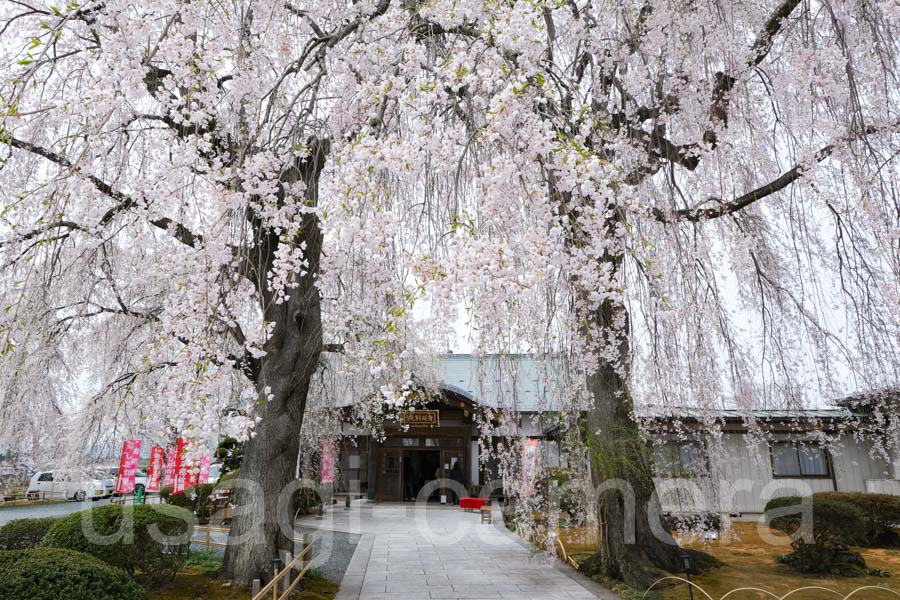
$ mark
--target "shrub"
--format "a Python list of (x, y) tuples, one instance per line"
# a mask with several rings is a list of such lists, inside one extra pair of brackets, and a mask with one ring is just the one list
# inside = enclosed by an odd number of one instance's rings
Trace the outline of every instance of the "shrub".
[(187, 509), (193, 512), (194, 500), (185, 492), (178, 494), (174, 494), (172, 486), (163, 486), (160, 491), (160, 499), (167, 504)]
[[(800, 531), (803, 516), (798, 507), (797, 512), (785, 515), (766, 515), (770, 527), (796, 536), (792, 543), (793, 552), (779, 558), (779, 562), (789, 565), (804, 573), (828, 573), (847, 576), (860, 576), (866, 565), (860, 553), (849, 550), (849, 545), (857, 543), (865, 537), (866, 523), (863, 513), (854, 505), (816, 494), (807, 500), (811, 503), (812, 515), (811, 531)], [(772, 500), (766, 506), (766, 513), (776, 509), (800, 505), (800, 497), (786, 497)]]
[(222, 486), (220, 485), (224, 483), (236, 479), (239, 475), (241, 469), (233, 469), (235, 470), (228, 471), (222, 474), (217, 482), (217, 486)]
[(217, 460), (222, 463), (222, 475), (238, 470), (242, 462), (243, 456), (243, 443), (231, 437), (225, 437), (219, 444), (214, 453)]
[(20, 550), (38, 547), (50, 527), (56, 522), (57, 518), (25, 518), (11, 521), (0, 527), (0, 550)]
[(296, 490), (293, 495), (292, 502), (292, 509), (295, 514), (306, 514), (315, 509), (322, 501), (319, 495), (314, 489), (303, 487)]
[(860, 543), (867, 546), (897, 546), (900, 540), (895, 531), (895, 527), (900, 526), (900, 497), (886, 494), (829, 492), (815, 494), (815, 497), (827, 498), (851, 504), (859, 509), (863, 514), (866, 524), (866, 528), (863, 538)]
[(191, 551), (189, 556), (185, 564), (188, 567), (198, 568), (206, 572), (214, 572), (221, 568), (223, 562), (223, 558), (221, 554), (213, 550), (205, 551)]
[(511, 505), (508, 505), (501, 508), (501, 516), (506, 527), (511, 531), (515, 532), (518, 527), (517, 516), (515, 507)]
[(573, 524), (582, 524), (589, 510), (589, 497), (587, 491), (583, 485), (579, 485), (577, 478), (577, 473), (565, 468), (549, 468), (544, 471), (544, 475), (536, 482), (535, 494), (549, 501), (555, 481), (557, 488), (556, 492), (559, 496), (559, 508)]
[(184, 493), (190, 495), (193, 501), (194, 511), (201, 519), (208, 519), (213, 510), (211, 497), (216, 490), (216, 484), (211, 483), (195, 485)]
[(663, 515), (663, 524), (666, 529), (671, 532), (718, 532), (722, 530), (722, 522), (720, 513), (706, 512), (698, 512), (700, 513), (680, 514), (667, 513)]
[(25, 550), (0, 552), (0, 600), (57, 600), (61, 598), (68, 600), (118, 600), (129, 599), (140, 600), (146, 598), (144, 591), (123, 571), (108, 565), (92, 556), (70, 550), (51, 548), (38, 548)]
[(212, 499), (212, 494), (218, 490), (217, 484), (207, 483), (194, 486), (177, 495), (173, 494), (171, 488), (161, 488), (160, 495), (163, 501), (168, 504), (189, 510), (198, 517), (201, 523), (207, 523), (214, 510)]
[[(189, 553), (192, 517), (186, 510), (166, 505), (109, 505), (71, 514), (58, 520), (50, 529), (44, 539), (43, 546), (63, 548), (87, 553), (109, 564), (123, 569), (131, 575), (139, 574), (140, 578), (150, 585), (155, 585), (173, 577), (183, 565)], [(129, 519), (132, 523), (131, 527), (126, 526)]]

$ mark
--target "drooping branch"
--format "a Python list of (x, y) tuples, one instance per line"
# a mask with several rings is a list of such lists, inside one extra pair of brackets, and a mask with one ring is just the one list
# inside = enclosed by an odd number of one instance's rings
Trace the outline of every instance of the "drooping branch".
[[(654, 218), (663, 223), (679, 221), (699, 222), (733, 214), (747, 207), (756, 202), (782, 190), (801, 177), (811, 167), (809, 163), (802, 164), (798, 163), (775, 179), (730, 201), (724, 201), (719, 198), (710, 198), (706, 201), (718, 204), (714, 207), (681, 209), (673, 212), (667, 212), (656, 207), (652, 211)], [(827, 145), (814, 154), (814, 163), (818, 163), (829, 157), (833, 153), (834, 145)]]
[[(811, 160), (797, 163), (790, 169), (771, 181), (729, 201), (724, 201), (719, 198), (709, 198), (706, 202), (714, 202), (716, 206), (703, 208), (699, 207), (682, 209), (670, 212), (657, 208), (652, 209), (652, 214), (655, 219), (664, 223), (670, 223), (676, 221), (699, 222), (733, 214), (738, 212), (758, 201), (774, 194), (784, 189), (796, 181), (815, 165), (825, 160), (831, 156), (838, 143), (833, 143), (820, 148), (813, 156)], [(847, 143), (889, 129), (896, 128), (899, 124), (895, 124), (886, 128), (882, 128), (871, 126), (866, 128), (863, 134), (856, 136), (848, 136), (842, 140)]]
[[(699, 166), (703, 151), (714, 149), (718, 141), (715, 129), (717, 125), (727, 127), (731, 93), (738, 80), (737, 76), (718, 70), (714, 75), (713, 87), (709, 109), (709, 125), (701, 135), (706, 150), (697, 143), (677, 145), (667, 138), (664, 125), (657, 127), (649, 134), (642, 129), (642, 122), (659, 115), (659, 111), (645, 106), (639, 106), (631, 119), (620, 113), (614, 114), (611, 123), (615, 129), (625, 129), (630, 137), (641, 141), (651, 158), (651, 166), (629, 176), (629, 180), (639, 183), (647, 175), (655, 173), (659, 167), (659, 161), (663, 160), (693, 171)], [(769, 53), (775, 38), (783, 29), (785, 21), (799, 4), (801, 0), (784, 0), (774, 10), (751, 46), (746, 65), (750, 69), (759, 66)], [(678, 102), (676, 98), (665, 98), (664, 102), (668, 110), (677, 112)], [(620, 85), (616, 88), (630, 100), (624, 87)]]
[[(747, 66), (753, 68), (759, 66), (766, 57), (771, 49), (775, 38), (781, 31), (787, 18), (800, 3), (800, 0), (783, 0), (781, 4), (776, 7), (763, 28), (751, 46)], [(737, 80), (735, 76), (719, 71), (715, 75), (715, 80), (709, 114), (710, 120), (712, 125), (719, 123), (727, 127), (730, 98), (730, 94)], [(717, 141), (717, 136), (712, 126), (703, 133), (703, 141), (715, 148)]]
[[(11, 146), (42, 157), (59, 166), (75, 171), (89, 182), (99, 191), (105, 195), (119, 202), (116, 206), (109, 209), (101, 218), (96, 226), (103, 227), (112, 221), (116, 216), (137, 206), (137, 202), (129, 195), (117, 190), (101, 179), (91, 174), (84, 173), (70, 160), (54, 151), (8, 135), (5, 142)], [(168, 217), (161, 217), (147, 220), (151, 225), (168, 233), (175, 239), (183, 244), (192, 248), (196, 248), (203, 244), (203, 237), (199, 234), (195, 233), (182, 223)], [(88, 231), (88, 227), (69, 221), (56, 221), (41, 229), (33, 230), (19, 237), (17, 241), (23, 241), (37, 236), (53, 229), (62, 229)], [(8, 244), (9, 241), (0, 243), (0, 245)]]

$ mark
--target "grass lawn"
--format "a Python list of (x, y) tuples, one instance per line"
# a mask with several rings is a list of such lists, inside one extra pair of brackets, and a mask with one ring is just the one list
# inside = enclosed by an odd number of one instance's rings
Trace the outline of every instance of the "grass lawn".
[[(860, 587), (867, 586), (879, 586), (889, 590), (864, 590), (852, 596), (852, 600), (879, 600), (899, 597), (895, 592), (900, 592), (900, 549), (859, 549), (869, 568), (879, 568), (894, 574), (891, 578), (870, 577), (851, 578), (810, 576), (798, 574), (786, 566), (775, 563), (775, 557), (790, 551), (790, 546), (774, 546), (764, 543), (758, 533), (756, 523), (734, 523), (734, 529), (739, 539), (733, 541), (695, 542), (684, 545), (711, 553), (726, 565), (700, 577), (692, 577), (693, 581), (702, 587), (713, 599), (718, 600), (728, 592), (743, 587), (755, 587), (774, 593), (777, 598), (799, 587), (816, 586), (833, 590), (839, 594), (830, 593), (824, 590), (808, 590), (792, 594), (789, 600), (825, 600), (829, 598), (839, 600)], [(687, 600), (689, 596), (686, 584), (679, 584), (663, 592), (664, 600)], [(745, 591), (728, 596), (729, 600), (753, 600), (772, 599), (772, 595), (754, 591)], [(697, 600), (707, 599), (702, 593), (695, 589), (694, 596)]]
[[(187, 566), (173, 581), (158, 589), (150, 591), (148, 595), (150, 600), (250, 600), (250, 591), (248, 587), (223, 585), (222, 581), (214, 577), (213, 572), (222, 562), (215, 553), (193, 552)], [(310, 572), (291, 596), (291, 600), (332, 600), (337, 592), (339, 586)]]

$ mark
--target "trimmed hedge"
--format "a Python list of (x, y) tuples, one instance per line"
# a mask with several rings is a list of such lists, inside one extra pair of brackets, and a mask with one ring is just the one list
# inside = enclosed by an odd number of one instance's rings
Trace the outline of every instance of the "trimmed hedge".
[(124, 572), (84, 553), (54, 548), (38, 548), (34, 549), (0, 552), (0, 600), (125, 600), (142, 600), (146, 598), (144, 591)]
[[(807, 500), (811, 502), (812, 514), (811, 530), (804, 532), (800, 531), (803, 515), (799, 507), (802, 501), (800, 497), (786, 497), (774, 499), (766, 505), (768, 526), (792, 535), (806, 533), (806, 537), (799, 535), (792, 542), (793, 553), (780, 557), (778, 561), (791, 566), (804, 573), (827, 573), (846, 576), (859, 576), (864, 574), (865, 562), (859, 553), (850, 550), (849, 545), (865, 540), (866, 520), (862, 512), (853, 504), (815, 494)], [(798, 511), (791, 514), (774, 516), (768, 514), (771, 510), (798, 505)]]
[(217, 482), (218, 487), (222, 487), (221, 484), (231, 480), (237, 479), (240, 473), (239, 468), (233, 470), (225, 472), (222, 474)]
[(720, 513), (706, 512), (697, 512), (699, 513), (678, 514), (665, 513), (662, 518), (663, 524), (667, 531), (674, 532), (718, 532), (722, 530), (722, 519)]
[(172, 486), (163, 486), (160, 490), (159, 494), (162, 501), (167, 504), (192, 510), (192, 502), (189, 497), (185, 496), (185, 493), (174, 495)]
[(13, 520), (0, 527), (0, 551), (29, 549), (39, 547), (45, 535), (50, 528), (58, 519), (54, 517), (46, 518), (30, 518)]
[(860, 544), (867, 546), (895, 546), (900, 544), (900, 538), (895, 531), (895, 527), (900, 527), (900, 497), (886, 494), (831, 492), (823, 492), (814, 495), (814, 497), (828, 498), (850, 504), (858, 508), (863, 514), (866, 526), (866, 530)]
[(183, 493), (175, 495), (170, 487), (165, 487), (161, 489), (160, 494), (162, 500), (168, 504), (186, 509), (197, 515), (201, 522), (207, 522), (213, 511), (213, 504), (211, 500), (211, 496), (217, 489), (217, 484), (208, 483), (206, 484), (199, 484), (187, 489)]
[(150, 585), (155, 585), (174, 577), (189, 555), (192, 515), (184, 509), (165, 505), (109, 505), (71, 514), (58, 520), (46, 534), (43, 545), (47, 547), (62, 548), (84, 552), (123, 570)]

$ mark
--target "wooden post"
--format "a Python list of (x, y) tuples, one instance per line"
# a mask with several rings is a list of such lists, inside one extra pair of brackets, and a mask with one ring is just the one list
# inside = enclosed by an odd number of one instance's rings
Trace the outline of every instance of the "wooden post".
[(291, 575), (292, 569), (286, 567), (291, 564), (293, 557), (292, 553), (286, 551), (282, 551), (282, 555), (283, 563), (286, 568), (284, 570), (284, 579), (282, 583), (283, 588), (286, 589), (290, 586), (291, 580)]
[(304, 534), (302, 540), (303, 538), (303, 550), (306, 550), (309, 546), (309, 551), (304, 555), (303, 564), (304, 567), (307, 563), (312, 562), (312, 546), (313, 540), (311, 534)]
[(206, 532), (206, 551), (208, 552), (210, 548), (210, 543), (211, 533), (209, 525), (207, 525)]
[(272, 595), (273, 600), (278, 600), (278, 582), (279, 572), (276, 565), (273, 569), (274, 573), (273, 574), (273, 597)]

